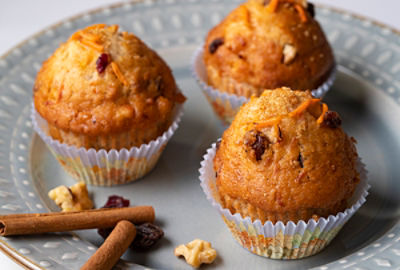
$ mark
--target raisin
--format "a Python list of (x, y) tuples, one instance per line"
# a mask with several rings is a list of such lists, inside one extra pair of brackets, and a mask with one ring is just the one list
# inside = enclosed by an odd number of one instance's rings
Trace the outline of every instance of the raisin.
[(268, 5), (270, 2), (270, 0), (264, 0), (263, 3), (264, 6)]
[(342, 121), (338, 113), (333, 111), (327, 111), (324, 116), (323, 125), (330, 128), (336, 128), (342, 125)]
[(315, 8), (314, 4), (310, 3), (307, 3), (307, 10), (311, 17), (314, 18), (315, 16)]
[(224, 39), (222, 38), (217, 38), (211, 42), (209, 46), (209, 52), (212, 54), (214, 54), (220, 46), (224, 44)]
[(108, 54), (104, 53), (102, 53), (99, 57), (96, 62), (96, 68), (99, 74), (100, 74), (105, 71), (106, 68), (109, 62), (109, 58)]
[(250, 132), (246, 134), (245, 143), (246, 145), (251, 147), (254, 151), (256, 161), (260, 161), (262, 158), (262, 156), (270, 143), (267, 137), (262, 133), (258, 131), (250, 131)]
[[(149, 223), (145, 223), (140, 225), (136, 225), (136, 235), (134, 241), (131, 243), (130, 247), (136, 250), (146, 250), (150, 248), (156, 244), (164, 235), (164, 234), (163, 230), (159, 227), (153, 224)], [(98, 229), (98, 232), (105, 240), (113, 230), (112, 228), (108, 228), (106, 229)]]
[[(149, 223), (145, 223), (140, 225), (136, 225), (136, 236), (134, 240), (131, 245), (132, 248), (140, 250), (145, 250), (151, 247), (157, 243), (164, 235), (164, 233), (161, 228), (153, 224)], [(129, 207), (130, 201), (120, 196), (113, 195), (108, 198), (106, 203), (102, 208), (110, 208)], [(105, 229), (98, 229), (98, 234), (102, 236), (105, 240), (113, 230), (113, 228), (107, 228)]]
[(124, 199), (123, 197), (116, 195), (111, 195), (113, 196), (109, 196), (107, 201), (105, 205), (101, 208), (116, 208), (127, 207), (130, 205), (130, 201), (128, 199)]
[(303, 158), (301, 154), (302, 153), (299, 153), (297, 161), (298, 161), (301, 168), (304, 168)]
[(259, 161), (261, 160), (266, 148), (267, 148), (268, 139), (261, 133), (257, 133), (255, 142), (252, 146), (255, 152), (256, 160)]
[[(109, 196), (107, 201), (105, 205), (101, 208), (116, 208), (127, 207), (130, 205), (130, 201), (120, 196), (116, 195), (111, 195), (113, 196)], [(105, 240), (112, 231), (112, 228), (107, 228), (105, 229), (98, 229), (98, 234), (102, 236)]]
[(109, 235), (112, 232), (113, 228), (105, 228), (103, 229), (98, 229), (98, 231), (97, 231), (99, 235), (103, 237), (103, 239), (106, 239)]
[(139, 250), (145, 250), (150, 248), (156, 244), (164, 235), (164, 234), (163, 230), (159, 227), (151, 223), (145, 223), (140, 225), (136, 226), (136, 236), (134, 240), (131, 245), (132, 248)]

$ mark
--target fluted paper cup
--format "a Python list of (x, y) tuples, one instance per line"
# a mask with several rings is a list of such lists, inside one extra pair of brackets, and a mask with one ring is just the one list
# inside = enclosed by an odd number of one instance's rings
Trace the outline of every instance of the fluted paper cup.
[(331, 215), (327, 218), (311, 219), (307, 221), (300, 221), (296, 223), (290, 221), (285, 224), (279, 221), (274, 224), (268, 221), (263, 224), (260, 220), (253, 221), (248, 217), (242, 217), (239, 213), (233, 214), (229, 210), (221, 206), (216, 184), (216, 176), (213, 166), (213, 162), (216, 151), (216, 146), (214, 143), (201, 162), (200, 175), (201, 186), (207, 198), (218, 211), (234, 237), (240, 245), (249, 251), (258, 255), (274, 259), (298, 259), (310, 256), (319, 252), (327, 246), (334, 238), (345, 224), (361, 206), (366, 200), (368, 193), (369, 185), (367, 181), (365, 166), (359, 159), (357, 167), (360, 174), (360, 181), (352, 197), (349, 201), (350, 208), (335, 215)]
[(107, 151), (104, 149), (97, 150), (93, 149), (78, 148), (72, 145), (68, 145), (54, 139), (48, 135), (48, 126), (47, 121), (40, 116), (32, 106), (31, 116), (34, 129), (47, 145), (54, 156), (68, 173), (78, 181), (84, 181), (89, 184), (99, 186), (109, 186), (128, 183), (136, 180), (142, 177), (148, 173), (154, 168), (166, 145), (178, 127), (183, 111), (183, 105), (176, 110), (173, 122), (169, 129), (156, 139), (147, 144), (143, 144), (139, 147), (133, 147), (129, 149), (114, 149)]
[[(208, 84), (208, 78), (206, 68), (203, 59), (203, 46), (201, 46), (194, 53), (192, 61), (192, 73), (210, 104), (216, 114), (224, 126), (228, 126), (232, 121), (234, 117), (242, 105), (249, 101), (247, 97), (226, 93), (214, 88)], [(336, 65), (327, 80), (320, 86), (318, 88), (311, 91), (312, 95), (317, 98), (323, 98), (333, 84), (336, 78)]]

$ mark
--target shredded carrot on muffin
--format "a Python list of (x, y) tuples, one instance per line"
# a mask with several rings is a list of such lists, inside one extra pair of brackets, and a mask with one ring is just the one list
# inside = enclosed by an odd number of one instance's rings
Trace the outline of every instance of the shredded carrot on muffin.
[(86, 40), (92, 41), (93, 42), (97, 42), (99, 40), (99, 36), (93, 33), (81, 32), (80, 35), (81, 39)]
[(260, 129), (273, 126), (277, 126), (281, 121), (283, 117), (284, 116), (276, 116), (278, 117), (273, 117), (263, 122), (256, 125), (256, 129)]
[(289, 113), (289, 117), (293, 117), (297, 116), (301, 114), (310, 106), (318, 102), (320, 102), (320, 99), (311, 99), (304, 101), (302, 104), (293, 111)]
[(295, 8), (299, 15), (301, 20), (303, 23), (307, 22), (307, 16), (304, 9), (301, 5), (297, 4), (296, 3)]
[(322, 112), (320, 116), (317, 121), (318, 124), (320, 124), (324, 121), (324, 117), (327, 111), (328, 111), (328, 107), (327, 104), (323, 103), (322, 106)]
[(99, 37), (94, 34), (86, 33), (80, 31), (73, 34), (70, 39), (73, 40), (77, 40), (78, 42), (86, 47), (88, 47), (100, 52), (104, 51), (104, 47), (96, 42), (98, 41)]
[(118, 31), (119, 27), (118, 25), (112, 25), (107, 28), (113, 33), (116, 33)]
[(92, 30), (100, 28), (104, 28), (107, 24), (96, 24), (86, 28), (85, 31), (78, 31), (73, 34), (70, 38), (72, 40), (76, 40), (80, 42), (80, 44), (84, 45), (97, 51), (101, 52), (105, 51), (103, 45), (96, 43), (99, 41), (100, 37), (95, 33)]
[(120, 70), (118, 65), (114, 62), (111, 62), (111, 65), (112, 69), (114, 72), (116, 76), (125, 86), (129, 86), (129, 83), (128, 82)]
[(277, 143), (278, 142), (282, 141), (282, 135), (281, 130), (279, 126), (279, 123), (278, 123), (274, 125), (274, 134), (277, 139)]
[(71, 35), (70, 39), (73, 40), (79, 40), (81, 37), (81, 31), (77, 31), (79, 32), (75, 32), (75, 33)]
[(104, 49), (105, 48), (101, 45), (96, 43), (97, 42), (90, 41), (92, 40), (81, 39), (80, 42), (81, 43), (86, 46), (91, 48), (97, 51), (102, 52)]
[[(256, 129), (260, 129), (270, 127), (274, 126), (275, 130), (275, 134), (279, 137), (279, 125), (283, 118), (288, 116), (289, 117), (296, 117), (300, 115), (305, 111), (311, 106), (321, 101), (320, 99), (309, 99), (300, 104), (296, 109), (286, 115), (278, 116), (273, 117), (264, 121), (260, 123), (256, 124)], [(327, 111), (328, 111), (328, 107), (326, 103), (322, 103), (322, 110), (321, 114), (317, 120), (317, 123), (320, 124), (324, 121), (324, 117)]]
[(279, 4), (279, 0), (271, 0), (268, 6), (267, 5), (267, 10), (272, 13), (275, 12)]

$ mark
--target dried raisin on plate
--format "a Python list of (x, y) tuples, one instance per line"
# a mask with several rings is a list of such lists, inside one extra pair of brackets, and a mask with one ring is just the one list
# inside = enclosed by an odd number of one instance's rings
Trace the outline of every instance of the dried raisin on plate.
[(162, 229), (156, 225), (155, 225), (151, 223), (143, 223), (145, 224), (137, 225), (136, 228), (136, 236), (134, 240), (131, 245), (132, 248), (140, 250), (145, 250), (150, 248), (156, 244), (164, 235), (164, 233)]
[(127, 207), (130, 205), (130, 201), (129, 200), (117, 195), (111, 195), (113, 196), (109, 196), (107, 201), (105, 205), (101, 208), (114, 208), (123, 207)]
[[(129, 200), (117, 195), (111, 195), (113, 196), (109, 196), (107, 201), (103, 207), (101, 208), (116, 208), (127, 207), (130, 205), (130, 201)], [(105, 229), (98, 229), (98, 234), (102, 236), (105, 240), (108, 236), (112, 231), (112, 228), (107, 228)]]
[[(145, 223), (140, 225), (136, 225), (136, 236), (134, 240), (131, 245), (131, 247), (137, 250), (146, 250), (150, 248), (156, 244), (164, 235), (163, 230), (159, 227), (151, 223)], [(106, 203), (102, 208), (110, 208), (129, 207), (130, 201), (120, 196), (113, 195), (108, 198)], [(111, 232), (113, 228), (108, 228), (104, 229), (98, 229), (98, 234), (106, 239)]]
[(108, 228), (104, 229), (98, 229), (98, 231), (97, 231), (100, 236), (104, 239), (106, 239), (109, 235), (112, 232), (113, 228)]

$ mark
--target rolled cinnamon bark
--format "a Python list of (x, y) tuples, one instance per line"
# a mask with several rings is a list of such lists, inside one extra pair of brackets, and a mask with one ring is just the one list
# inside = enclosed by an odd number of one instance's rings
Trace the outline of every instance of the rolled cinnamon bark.
[(127, 249), (136, 236), (136, 230), (134, 225), (130, 222), (125, 220), (119, 222), (105, 241), (95, 253), (81, 268), (81, 270), (108, 270), (112, 268)]
[(113, 228), (119, 221), (126, 220), (135, 224), (139, 224), (147, 222), (154, 222), (155, 216), (154, 208), (151, 206), (137, 206), (135, 207), (111, 208), (106, 208), (93, 210), (74, 212), (61, 212), (37, 214), (18, 214), (14, 215), (0, 216), (0, 235), (3, 236), (20, 235), (37, 234), (53, 232), (61, 232), (77, 230), (100, 228)]

